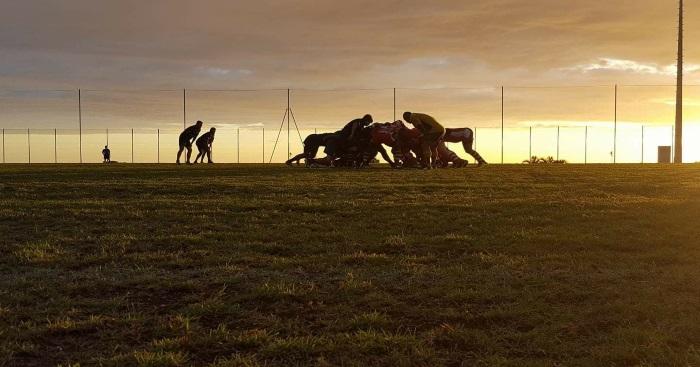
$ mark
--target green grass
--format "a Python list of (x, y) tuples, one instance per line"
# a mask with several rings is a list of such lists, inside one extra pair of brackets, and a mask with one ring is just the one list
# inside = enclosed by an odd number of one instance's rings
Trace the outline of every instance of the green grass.
[(0, 366), (253, 366), (498, 365), (521, 366), (700, 365), (700, 166), (489, 166), (479, 169), (426, 171), (289, 169), (276, 166), (237, 166), (179, 167), (167, 165), (0, 166)]

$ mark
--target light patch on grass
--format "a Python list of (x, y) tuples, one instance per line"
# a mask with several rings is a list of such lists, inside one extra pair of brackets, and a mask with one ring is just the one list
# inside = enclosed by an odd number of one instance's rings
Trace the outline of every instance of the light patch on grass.
[(525, 258), (521, 256), (511, 255), (500, 253), (482, 252), (473, 255), (483, 263), (493, 266), (497, 266), (509, 268), (513, 268), (517, 269), (522, 268), (526, 266), (527, 262)]
[(264, 366), (253, 356), (246, 356), (239, 354), (235, 354), (227, 358), (220, 359), (208, 365), (208, 367), (257, 367)]
[(448, 233), (446, 234), (438, 237), (440, 237), (444, 240), (453, 241), (462, 241), (466, 242), (471, 241), (475, 238), (473, 236), (468, 234), (452, 233)]
[(137, 351), (133, 353), (133, 357), (136, 363), (139, 367), (167, 367), (184, 366), (187, 362), (187, 355), (183, 352), (167, 352), (159, 351), (155, 352), (147, 351)]
[(366, 330), (371, 330), (376, 329), (378, 330), (386, 328), (390, 323), (388, 316), (382, 313), (376, 311), (372, 311), (374, 312), (365, 313), (355, 316), (350, 320), (350, 324), (353, 329)]
[(355, 290), (368, 289), (372, 288), (372, 284), (371, 280), (364, 280), (360, 279), (352, 272), (347, 272), (344, 280), (342, 280), (339, 287), (342, 289)]
[(64, 250), (59, 246), (46, 241), (41, 242), (27, 243), (21, 248), (15, 251), (14, 255), (23, 261), (31, 263), (42, 263), (51, 262), (60, 259), (64, 252)]
[(407, 243), (405, 235), (402, 233), (400, 234), (387, 236), (384, 242), (384, 244), (385, 244), (392, 247), (404, 247), (408, 244)]
[(363, 251), (358, 251), (348, 255), (343, 256), (342, 262), (346, 264), (354, 264), (361, 265), (359, 264), (374, 265), (385, 264), (389, 262), (390, 258), (386, 254), (376, 253), (367, 253)]
[(315, 284), (311, 283), (302, 284), (284, 281), (274, 282), (275, 283), (267, 282), (258, 288), (258, 291), (263, 294), (275, 297), (280, 296), (304, 296), (315, 292), (316, 288)]

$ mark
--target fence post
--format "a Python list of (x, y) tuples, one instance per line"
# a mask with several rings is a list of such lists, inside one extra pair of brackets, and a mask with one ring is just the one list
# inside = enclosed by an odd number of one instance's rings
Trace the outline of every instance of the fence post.
[(642, 125), (641, 128), (641, 163), (644, 164), (644, 125)]
[(396, 121), (396, 88), (393, 88), (393, 121)]
[(133, 165), (134, 161), (134, 131), (132, 127), (131, 132), (131, 162)]
[(160, 163), (160, 130), (158, 127), (157, 132), (157, 163)]
[(672, 157), (671, 161), (673, 162), (674, 161), (675, 147), (675, 127), (673, 126), (671, 126), (671, 149)]
[(618, 86), (619, 85), (615, 84), (615, 88), (614, 109), (614, 136), (613, 157), (613, 163), (616, 163), (617, 149), (617, 111), (618, 105), (617, 107), (618, 101)]
[(262, 131), (262, 155), (263, 159), (262, 162), (264, 165), (265, 161), (265, 130), (263, 126)]
[(30, 130), (28, 127), (27, 132), (28, 152), (28, 163), (31, 164), (31, 145), (30, 134)]
[(186, 128), (187, 115), (186, 112), (186, 89), (183, 89), (183, 128)]
[(558, 124), (557, 129), (557, 160), (561, 159), (560, 158), (560, 127)]
[(290, 123), (291, 118), (290, 99), (290, 89), (288, 89), (287, 92), (287, 124), (288, 130), (287, 128), (288, 142), (288, 152), (287, 159), (289, 159), (291, 155), (290, 142), (290, 127), (291, 121)]
[(237, 163), (240, 164), (240, 128), (237, 128)]
[(55, 165), (57, 162), (57, 129), (54, 129), (54, 155)]
[(78, 89), (78, 106), (79, 138), (79, 163), (83, 164), (82, 153), (82, 106), (81, 89)]
[(584, 164), (587, 164), (587, 160), (588, 144), (588, 127), (586, 124), (585, 129), (584, 148)]
[(504, 162), (504, 88), (502, 85), (501, 90), (501, 164), (505, 163)]
[(106, 145), (109, 146), (109, 130), (107, 127), (106, 132)]
[(5, 162), (5, 130), (3, 127), (2, 132), (2, 159), (3, 165)]

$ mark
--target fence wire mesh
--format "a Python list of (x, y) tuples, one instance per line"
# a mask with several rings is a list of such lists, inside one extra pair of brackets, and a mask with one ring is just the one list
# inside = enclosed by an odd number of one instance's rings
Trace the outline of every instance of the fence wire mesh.
[[(404, 111), (425, 112), (434, 116), (447, 127), (470, 127), (475, 130), (475, 147), (490, 163), (519, 163), (531, 156), (552, 157), (574, 163), (656, 163), (658, 146), (674, 146), (673, 128), (675, 86), (588, 86), (544, 87), (425, 88), (246, 90), (0, 90), (0, 126), (4, 126), (0, 149), (3, 163), (96, 163), (102, 161), (101, 149), (108, 144), (114, 161), (141, 163), (169, 163), (174, 161), (178, 146), (178, 136), (184, 127), (202, 119), (205, 123), (204, 132), (210, 127), (217, 127), (213, 160), (223, 163), (245, 163), (282, 162), (303, 149), (302, 140), (311, 133), (336, 131), (352, 119), (370, 112), (378, 122), (398, 120)], [(690, 162), (700, 161), (700, 148), (690, 143), (700, 138), (700, 86), (685, 86), (684, 161)], [(448, 144), (462, 158), (469, 158), (459, 144)]]

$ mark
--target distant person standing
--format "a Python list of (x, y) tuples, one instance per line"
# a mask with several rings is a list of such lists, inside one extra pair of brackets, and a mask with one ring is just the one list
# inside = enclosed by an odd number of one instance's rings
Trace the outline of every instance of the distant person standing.
[(436, 162), (438, 158), (437, 148), (439, 143), (444, 136), (446, 131), (445, 128), (432, 117), (426, 114), (408, 112), (404, 112), (403, 119), (414, 126), (421, 134), (422, 165), (424, 169), (430, 169)]
[(186, 158), (186, 163), (191, 164), (190, 160), (192, 152), (192, 145), (195, 141), (201, 130), (203, 123), (202, 121), (197, 121), (196, 124), (191, 126), (187, 128), (180, 134), (179, 139), (179, 150), (178, 150), (176, 163), (180, 165), (180, 158), (182, 153), (184, 149), (187, 149)]
[(111, 152), (107, 145), (106, 145), (102, 151), (103, 159), (103, 163), (110, 163), (111, 161)]
[(208, 158), (208, 163), (213, 163), (211, 156), (212, 156), (212, 147), (215, 135), (216, 129), (212, 127), (209, 132), (203, 134), (200, 138), (196, 140), (196, 145), (198, 149), (198, 154), (194, 161), (195, 165), (201, 157), (202, 164), (206, 154), (207, 160)]

